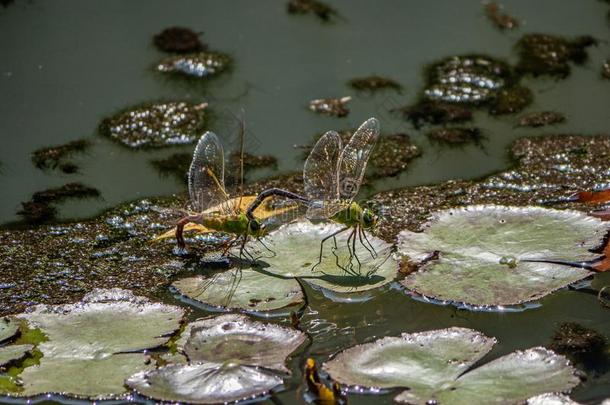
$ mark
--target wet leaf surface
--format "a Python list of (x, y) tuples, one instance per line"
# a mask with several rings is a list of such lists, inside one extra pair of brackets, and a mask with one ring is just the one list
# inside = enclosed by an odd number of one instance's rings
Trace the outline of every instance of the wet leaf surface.
[(360, 267), (355, 257), (350, 263), (347, 242), (350, 232), (344, 232), (336, 236), (337, 250), (333, 249), (334, 245), (332, 239), (326, 242), (321, 263), (313, 269), (319, 258), (321, 240), (343, 227), (335, 223), (313, 224), (307, 221), (300, 221), (281, 227), (264, 238), (264, 243), (273, 251), (282, 253), (273, 256), (255, 244), (251, 245), (252, 249), (257, 249), (262, 256), (259, 260), (264, 272), (283, 277), (301, 277), (310, 284), (341, 293), (355, 293), (380, 287), (393, 281), (398, 271), (398, 264), (391, 256), (392, 245), (368, 234), (368, 238), (376, 252), (375, 259), (359, 240), (356, 240), (356, 254), (360, 262)]
[(408, 389), (395, 398), (396, 402), (422, 405), (434, 402), (456, 404), (486, 403), (492, 397), (497, 404), (517, 404), (532, 396), (546, 392), (567, 391), (580, 383), (576, 371), (565, 358), (541, 347), (514, 352), (474, 369), (470, 368), (490, 351), (496, 340), (473, 330), (455, 327), (447, 329), (408, 334), (397, 337), (386, 337), (373, 342), (346, 349), (324, 365), (324, 369), (334, 379), (347, 386), (368, 389), (403, 387)]
[(248, 399), (263, 395), (282, 384), (282, 379), (274, 373), (261, 368), (233, 363), (204, 363), (185, 365), (171, 365), (152, 371), (139, 373), (129, 378), (126, 382), (128, 386), (144, 396), (163, 401), (209, 404), (224, 403)]
[(22, 358), (29, 352), (33, 349), (33, 345), (24, 344), (22, 345), (12, 345), (0, 347), (0, 367), (5, 365), (11, 362), (18, 360)]
[(234, 268), (209, 276), (198, 276), (181, 279), (174, 282), (173, 286), (184, 296), (212, 307), (253, 311), (270, 311), (303, 303), (304, 298), (301, 288), (297, 281), (293, 279), (284, 279), (271, 276), (250, 268)]
[(571, 263), (591, 261), (600, 256), (589, 250), (599, 247), (610, 227), (607, 223), (575, 211), (563, 211), (534, 207), (473, 206), (464, 208), (446, 210), (435, 213), (429, 222), (422, 226), (423, 232), (417, 233), (403, 230), (398, 237), (398, 253), (414, 264), (423, 264), (419, 271), (409, 274), (401, 283), (407, 288), (425, 296), (441, 300), (479, 306), (497, 306), (518, 304), (540, 298), (556, 290), (589, 276), (591, 271), (560, 264), (530, 261), (551, 261)]
[(247, 316), (231, 314), (202, 319), (188, 324), (177, 344), (179, 349), (186, 355), (191, 363), (208, 362), (235, 362), (241, 364), (264, 367), (288, 373), (289, 371), (284, 364), (287, 357), (306, 341), (306, 337), (303, 332), (274, 324), (252, 321)]

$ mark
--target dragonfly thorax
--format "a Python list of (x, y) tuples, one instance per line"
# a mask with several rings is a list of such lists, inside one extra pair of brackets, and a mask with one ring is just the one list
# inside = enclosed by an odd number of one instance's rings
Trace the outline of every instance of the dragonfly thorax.
[(225, 215), (211, 215), (202, 217), (201, 222), (205, 227), (221, 232), (238, 235), (242, 235), (247, 234), (255, 237), (259, 237), (264, 235), (266, 231), (265, 226), (257, 219), (249, 220), (243, 212), (239, 214)]
[(377, 221), (377, 216), (372, 211), (367, 208), (362, 208), (357, 202), (351, 202), (346, 208), (336, 214), (332, 218), (334, 221), (350, 227), (356, 226), (360, 226), (366, 230), (375, 226)]

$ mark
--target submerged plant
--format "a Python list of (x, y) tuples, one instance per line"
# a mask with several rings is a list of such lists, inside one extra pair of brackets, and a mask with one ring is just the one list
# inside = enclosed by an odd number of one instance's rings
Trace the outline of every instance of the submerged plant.
[(327, 22), (333, 18), (337, 18), (339, 16), (336, 10), (330, 6), (321, 1), (317, 0), (290, 0), (287, 5), (287, 9), (288, 13), (293, 14), (308, 14), (312, 13), (316, 15), (320, 20)]
[(374, 91), (386, 89), (392, 89), (398, 92), (402, 92), (402, 86), (397, 82), (391, 79), (379, 76), (373, 75), (370, 76), (352, 79), (348, 83), (351, 87), (357, 90), (374, 92)]
[(197, 140), (204, 125), (204, 113), (207, 103), (193, 104), (185, 102), (168, 102), (141, 106), (121, 112), (112, 117), (103, 120), (100, 126), (100, 132), (104, 135), (108, 136), (131, 148), (154, 147), (163, 147), (172, 145), (193, 143)]
[(72, 163), (66, 161), (66, 158), (76, 153), (85, 151), (90, 145), (89, 141), (85, 140), (75, 140), (63, 145), (43, 148), (34, 151), (32, 155), (32, 161), (37, 168), (42, 169), (54, 169), (58, 168), (65, 173), (73, 173), (78, 170), (78, 167)]
[(554, 291), (591, 275), (585, 263), (594, 261), (600, 256), (590, 250), (599, 247), (610, 228), (610, 224), (574, 211), (561, 211), (535, 207), (472, 206), (435, 212), (429, 221), (422, 226), (423, 232), (402, 231), (398, 237), (398, 253), (420, 268), (416, 272), (409, 274), (401, 283), (410, 290), (427, 297), (479, 307), (515, 305), (541, 298)]
[(566, 119), (564, 115), (560, 113), (551, 111), (544, 111), (540, 112), (536, 112), (527, 114), (523, 116), (519, 119), (519, 126), (524, 127), (534, 127), (534, 128), (543, 126), (552, 125), (565, 122)]
[(199, 34), (187, 28), (174, 26), (165, 29), (153, 37), (153, 43), (160, 51), (179, 53), (189, 53), (203, 51), (207, 49), (207, 45), (202, 43), (199, 38)]
[(456, 105), (449, 103), (423, 100), (414, 105), (402, 107), (394, 110), (400, 113), (408, 120), (412, 122), (414, 127), (418, 130), (424, 123), (435, 124), (447, 124), (472, 121), (472, 111), (468, 106)]
[(479, 144), (483, 137), (479, 128), (454, 127), (444, 127), (435, 129), (428, 132), (427, 135), (431, 140), (450, 145), (459, 145), (469, 143)]
[(587, 47), (596, 44), (596, 40), (589, 36), (583, 36), (570, 40), (557, 36), (533, 33), (524, 35), (517, 44), (520, 59), (517, 65), (517, 70), (523, 73), (531, 74), (535, 76), (542, 75), (549, 75), (564, 78), (568, 76), (570, 72), (570, 67), (569, 62), (580, 64), (584, 63), (588, 57), (586, 50)]
[(400, 388), (407, 389), (394, 398), (395, 402), (421, 405), (435, 403), (460, 404), (488, 403), (492, 398), (494, 403), (517, 404), (532, 396), (548, 392), (568, 391), (580, 383), (575, 370), (564, 357), (542, 347), (537, 347), (511, 353), (473, 369), (473, 365), (482, 359), (492, 348), (497, 341), (471, 329), (453, 328), (415, 333), (404, 333), (399, 337), (387, 337), (368, 343), (352, 347), (341, 352), (330, 361), (325, 363), (323, 368), (335, 381), (361, 392), (367, 389), (371, 392), (377, 392), (381, 389)]

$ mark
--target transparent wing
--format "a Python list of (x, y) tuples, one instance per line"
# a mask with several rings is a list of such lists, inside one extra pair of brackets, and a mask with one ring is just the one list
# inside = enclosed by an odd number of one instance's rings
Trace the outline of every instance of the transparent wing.
[(368, 160), (379, 136), (379, 121), (374, 118), (370, 118), (363, 123), (354, 134), (342, 152), (339, 161), (339, 173), (338, 180), (339, 198), (342, 200), (351, 201), (357, 194), (363, 179)]
[(305, 163), (303, 174), (305, 196), (312, 201), (314, 205), (307, 211), (307, 217), (314, 219), (328, 217), (333, 215), (324, 209), (327, 202), (338, 200), (339, 196), (338, 183), (338, 163), (342, 148), (342, 142), (338, 133), (334, 131), (328, 131), (317, 142), (310, 153)]
[(189, 171), (188, 182), (189, 193), (193, 210), (202, 212), (211, 207), (226, 203), (228, 197), (225, 190), (224, 181), (224, 154), (222, 145), (217, 137), (214, 133), (207, 131), (200, 139), (195, 149)]

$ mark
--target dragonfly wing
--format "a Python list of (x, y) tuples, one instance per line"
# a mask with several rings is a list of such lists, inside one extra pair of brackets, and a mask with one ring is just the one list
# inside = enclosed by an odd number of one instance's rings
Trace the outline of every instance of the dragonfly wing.
[(303, 173), (305, 196), (312, 201), (314, 205), (309, 209), (312, 213), (316, 212), (321, 215), (326, 201), (330, 201), (337, 200), (339, 196), (338, 181), (338, 165), (342, 147), (342, 142), (338, 133), (334, 131), (328, 131), (317, 142), (310, 153), (305, 163)]
[(313, 220), (321, 220), (329, 218), (333, 216), (337, 213), (341, 211), (349, 206), (349, 204), (343, 201), (325, 201), (319, 204), (314, 204), (307, 209), (306, 216), (307, 218)]
[(188, 182), (189, 193), (193, 210), (201, 212), (209, 208), (226, 202), (227, 198), (224, 183), (224, 154), (222, 145), (217, 137), (214, 133), (207, 131), (200, 139), (195, 149), (189, 171)]
[(380, 129), (378, 120), (374, 118), (370, 118), (363, 123), (354, 134), (342, 152), (339, 161), (339, 167), (338, 186), (340, 199), (351, 201), (358, 193), (365, 171), (368, 160), (379, 136)]

